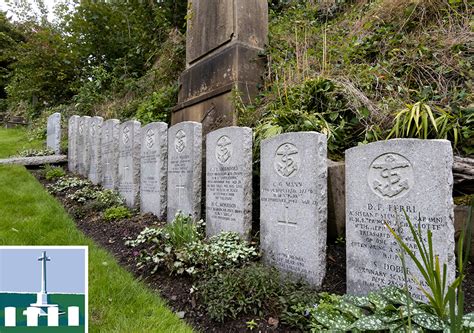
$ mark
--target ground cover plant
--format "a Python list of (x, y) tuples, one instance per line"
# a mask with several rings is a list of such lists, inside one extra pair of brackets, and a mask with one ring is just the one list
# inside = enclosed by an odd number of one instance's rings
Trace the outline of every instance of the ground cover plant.
[[(162, 332), (166, 331), (191, 332), (191, 329), (177, 319), (165, 306), (161, 299), (149, 291), (139, 282), (119, 266), (112, 256), (105, 251), (99, 248), (88, 238), (78, 231), (71, 219), (57, 201), (45, 192), (43, 187), (37, 181), (24, 167), (14, 166), (0, 166), (0, 180), (2, 184), (0, 188), (0, 241), (3, 245), (89, 245), (89, 280), (90, 330), (96, 332)], [(0, 137), (8, 137), (7, 142), (17, 142), (17, 148), (7, 145), (0, 144), (0, 156), (9, 155), (22, 144), (21, 138), (25, 137), (25, 131), (0, 129)]]

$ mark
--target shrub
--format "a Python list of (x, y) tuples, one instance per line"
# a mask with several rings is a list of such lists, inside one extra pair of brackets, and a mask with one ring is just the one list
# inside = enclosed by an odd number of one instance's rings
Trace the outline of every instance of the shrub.
[(84, 203), (87, 201), (92, 200), (96, 198), (97, 191), (94, 187), (90, 186), (85, 186), (66, 196), (68, 199), (73, 200), (79, 203)]
[(182, 249), (186, 244), (190, 244), (194, 242), (198, 242), (202, 237), (202, 233), (199, 232), (197, 223), (196, 225), (190, 216), (186, 216), (178, 213), (172, 223), (165, 226), (165, 231), (168, 235), (168, 241), (171, 246), (176, 249)]
[(132, 214), (128, 208), (124, 206), (115, 206), (117, 207), (112, 207), (105, 210), (103, 216), (106, 221), (114, 221), (128, 218), (132, 217)]
[(80, 188), (91, 185), (91, 182), (87, 180), (83, 180), (79, 178), (75, 177), (61, 177), (53, 184), (47, 186), (47, 188), (49, 192), (54, 194), (56, 193), (60, 193), (74, 188), (75, 189)]
[(51, 180), (63, 177), (67, 174), (66, 173), (63, 168), (59, 167), (53, 167), (49, 165), (46, 165), (44, 169), (45, 173), (45, 177), (47, 180)]
[(117, 191), (112, 190), (108, 189), (103, 189), (105, 190), (98, 191), (96, 192), (95, 197), (99, 208), (100, 206), (102, 210), (103, 209), (120, 206), (124, 204), (124, 200), (123, 199)]

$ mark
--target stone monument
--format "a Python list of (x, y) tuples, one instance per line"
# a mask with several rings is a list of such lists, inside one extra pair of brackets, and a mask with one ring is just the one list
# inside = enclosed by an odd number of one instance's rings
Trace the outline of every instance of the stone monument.
[(89, 136), (88, 136), (91, 117), (87, 116), (84, 116), (79, 118), (78, 132), (77, 143), (76, 148), (77, 146), (77, 155), (78, 167), (77, 172), (81, 175), (85, 177), (88, 175), (89, 165)]
[[(388, 285), (404, 286), (404, 271), (399, 256), (400, 248), (386, 226), (385, 221), (395, 230), (399, 230), (410, 248), (416, 252), (416, 246), (410, 232), (404, 214), (405, 210), (414, 226), (420, 225), (423, 239), (426, 243), (426, 230), (431, 230), (433, 234), (434, 253), (439, 255), (440, 264), (447, 263), (447, 280), (452, 281), (455, 276), (454, 234), (452, 189), (453, 181), (452, 171), (453, 155), (450, 142), (445, 140), (395, 139), (352, 148), (346, 151), (346, 225), (347, 293), (365, 295), (369, 292)], [(421, 300), (426, 299), (413, 278), (416, 277), (424, 287), (424, 280), (411, 259), (405, 255), (409, 288), (415, 298)]]
[(118, 186), (118, 162), (119, 140), (120, 121), (116, 119), (109, 119), (104, 122), (102, 129), (101, 154), (102, 164), (101, 182), (103, 187), (107, 189), (116, 189)]
[(290, 275), (302, 278), (315, 287), (321, 286), (326, 270), (327, 207), (327, 140), (325, 135), (314, 132), (299, 132), (282, 134), (272, 138), (264, 140), (261, 145), (260, 200), (260, 224), (261, 246), (264, 262), (276, 267), (281, 271)]
[(234, 108), (231, 101), (233, 89), (238, 89), (244, 102), (248, 102), (256, 95), (264, 68), (264, 63), (259, 57), (267, 41), (268, 29), (268, 7), (267, 0), (221, 0), (217, 1), (199, 0), (188, 0), (189, 11), (188, 15), (186, 47), (186, 70), (181, 74), (178, 104), (172, 115), (172, 125), (186, 120), (202, 122), (204, 134), (215, 129), (236, 124), (236, 117)]
[(202, 124), (194, 122), (182, 122), (169, 128), (168, 133), (168, 179), (167, 196), (168, 200), (167, 221), (172, 222), (177, 212), (179, 211), (186, 215), (190, 215), (194, 220), (198, 220), (201, 214), (202, 160)]
[(61, 132), (61, 113), (54, 113), (48, 117), (47, 124), (47, 148), (53, 150), (56, 155), (60, 155)]
[(89, 149), (89, 166), (88, 177), (91, 182), (96, 185), (100, 183), (101, 177), (102, 168), (101, 149), (101, 133), (103, 122), (103, 117), (95, 117), (91, 118), (90, 122), (89, 133), (89, 143), (88, 141)]
[(245, 239), (249, 239), (252, 223), (252, 129), (244, 127), (227, 127), (208, 133), (206, 141), (206, 236), (212, 236), (224, 231), (232, 231), (237, 232)]
[(137, 208), (139, 201), (140, 169), (140, 143), (141, 139), (140, 134), (141, 124), (137, 121), (127, 121), (120, 126), (119, 142), (118, 175), (118, 192), (124, 197), (126, 205), (131, 208)]
[(68, 125), (68, 170), (73, 173), (77, 171), (77, 140), (79, 124), (80, 116), (74, 115), (69, 118)]
[(142, 137), (141, 142), (141, 159), (140, 163), (141, 167), (140, 176), (140, 207), (142, 213), (152, 213), (161, 219), (164, 219), (166, 215), (167, 177), (167, 158), (168, 140), (167, 136), (168, 124), (160, 122), (156, 122), (149, 124), (142, 128), (141, 133)]

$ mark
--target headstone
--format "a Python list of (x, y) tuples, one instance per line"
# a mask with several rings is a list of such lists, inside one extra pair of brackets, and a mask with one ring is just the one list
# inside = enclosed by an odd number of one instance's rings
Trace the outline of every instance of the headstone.
[(206, 236), (212, 236), (224, 231), (233, 231), (238, 233), (245, 239), (249, 239), (252, 223), (252, 129), (244, 127), (228, 127), (208, 133), (206, 141)]
[(47, 124), (47, 148), (53, 150), (55, 154), (60, 154), (61, 128), (61, 113), (54, 113), (48, 117)]
[(202, 146), (202, 124), (194, 122), (183, 122), (169, 128), (168, 133), (168, 196), (167, 194), (168, 201), (167, 218), (168, 222), (172, 222), (177, 212), (180, 211), (186, 215), (191, 215), (195, 221), (200, 218), (201, 206)]
[(16, 307), (5, 307), (5, 316), (4, 314), (5, 320), (5, 327), (16, 327)]
[(168, 141), (167, 134), (168, 124), (159, 122), (161, 123), (151, 123), (142, 128), (141, 133), (142, 137), (141, 142), (141, 167), (140, 176), (141, 182), (140, 184), (141, 212), (146, 213), (150, 212), (160, 218), (165, 218), (166, 214), (167, 176), (167, 157)]
[(68, 326), (78, 326), (80, 325), (80, 321), (79, 314), (80, 314), (78, 306), (69, 306), (68, 309), (67, 313), (68, 317)]
[(110, 119), (105, 121), (102, 128), (101, 156), (102, 162), (102, 179), (101, 183), (104, 188), (109, 189), (116, 189), (118, 185), (118, 159), (119, 143), (120, 121), (116, 119)]
[(293, 276), (302, 278), (315, 287), (320, 287), (326, 272), (327, 203), (327, 141), (326, 136), (315, 132), (299, 132), (282, 134), (263, 141), (261, 145), (260, 198), (260, 221), (261, 245), (264, 263), (277, 267), (281, 271)]
[[(452, 174), (453, 154), (449, 140), (394, 139), (352, 148), (346, 151), (346, 230), (347, 292), (351, 294), (364, 295), (383, 286), (393, 285), (404, 286), (404, 271), (399, 257), (400, 249), (397, 243), (385, 225), (385, 220), (396, 231), (399, 226), (402, 235), (410, 248), (416, 252), (416, 248), (403, 212), (404, 209), (415, 226), (420, 225), (425, 242), (427, 230), (432, 230), (434, 253), (439, 255), (440, 264), (446, 263), (448, 268), (447, 273), (448, 280), (452, 281), (455, 275), (454, 236), (452, 191), (453, 179)], [(425, 286), (424, 280), (411, 260), (405, 255), (409, 288), (413, 296), (421, 301), (426, 299), (413, 280), (413, 275)]]
[(52, 327), (59, 326), (59, 308), (57, 307), (49, 307), (47, 310), (47, 323), (49, 327)]
[(182, 121), (197, 121), (203, 123), (203, 132), (208, 133), (215, 129), (236, 124), (235, 106), (232, 102), (232, 91), (237, 88), (241, 93), (242, 101), (247, 104), (257, 93), (265, 67), (264, 63), (259, 55), (263, 51), (267, 41), (268, 29), (268, 5), (267, 0), (221, 0), (217, 1), (201, 0), (188, 0), (188, 14), (186, 48), (186, 70), (181, 74), (177, 106), (173, 111), (171, 120), (173, 125)]
[(139, 201), (140, 169), (140, 130), (141, 124), (137, 121), (127, 121), (120, 126), (119, 145), (118, 176), (118, 191), (124, 197), (126, 205), (133, 209), (138, 205)]
[(74, 115), (69, 118), (68, 125), (68, 170), (71, 172), (76, 172), (78, 163), (77, 158), (77, 140), (79, 124), (80, 116)]
[(27, 326), (30, 327), (34, 327), (38, 326), (38, 321), (41, 309), (36, 307), (27, 307), (26, 311), (27, 321)]
[(95, 117), (91, 118), (90, 122), (89, 133), (89, 166), (90, 164), (88, 175), (89, 180), (94, 184), (99, 184), (101, 179), (102, 166), (101, 151), (101, 133), (103, 122), (103, 117)]
[(89, 134), (88, 136), (91, 117), (87, 116), (82, 116), (84, 117), (80, 117), (78, 130), (77, 147), (78, 173), (83, 176), (87, 176), (89, 169)]

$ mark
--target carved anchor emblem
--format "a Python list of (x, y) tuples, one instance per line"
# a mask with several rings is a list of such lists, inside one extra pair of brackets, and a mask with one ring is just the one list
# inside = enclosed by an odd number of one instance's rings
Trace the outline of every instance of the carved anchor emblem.
[(149, 129), (146, 134), (146, 136), (145, 140), (147, 148), (150, 149), (152, 148), (155, 142), (155, 134), (153, 130), (151, 129)]
[(232, 153), (232, 142), (229, 137), (224, 135), (219, 138), (217, 142), (216, 149), (216, 157), (218, 161), (222, 164), (226, 163), (230, 158)]
[(406, 161), (398, 161), (392, 154), (387, 155), (382, 163), (375, 163), (371, 166), (375, 169), (380, 169), (380, 176), (383, 178), (374, 180), (373, 185), (374, 190), (378, 192), (383, 196), (391, 198), (398, 195), (404, 191), (409, 190), (409, 183), (407, 179), (402, 179), (402, 177), (397, 169), (410, 168), (410, 164)]
[(130, 140), (130, 130), (128, 126), (126, 126), (123, 130), (123, 140), (124, 144), (128, 144), (128, 143)]
[(293, 175), (297, 171), (299, 167), (298, 162), (299, 162), (298, 155), (299, 154), (297, 148), (293, 144), (289, 143), (285, 143), (278, 148), (276, 152), (277, 158), (275, 161), (275, 167), (277, 171), (281, 176), (285, 177), (289, 177)]
[(185, 149), (186, 145), (186, 135), (184, 131), (183, 130), (179, 130), (176, 134), (175, 139), (175, 148), (178, 153), (180, 153)]

